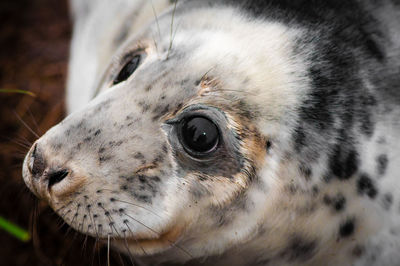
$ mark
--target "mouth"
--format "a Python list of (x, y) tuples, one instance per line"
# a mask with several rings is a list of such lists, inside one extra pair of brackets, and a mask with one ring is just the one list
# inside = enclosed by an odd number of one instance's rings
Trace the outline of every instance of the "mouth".
[[(139, 255), (147, 255), (157, 253), (165, 250), (172, 247), (177, 247), (175, 243), (176, 243), (184, 230), (180, 227), (173, 227), (173, 228), (157, 236), (153, 237), (139, 237), (127, 236), (126, 238), (116, 237), (117, 238), (111, 237), (112, 243), (122, 249), (129, 247), (130, 250)], [(103, 238), (103, 241), (108, 241), (108, 238)]]

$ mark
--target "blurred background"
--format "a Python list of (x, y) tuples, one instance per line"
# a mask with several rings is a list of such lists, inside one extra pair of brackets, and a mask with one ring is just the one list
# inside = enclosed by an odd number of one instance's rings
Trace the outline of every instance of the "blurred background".
[[(21, 166), (25, 154), (38, 135), (42, 135), (53, 125), (60, 121), (64, 115), (64, 87), (66, 79), (67, 65), (71, 27), (67, 0), (0, 0), (0, 220), (5, 220), (30, 232), (30, 240), (23, 241), (9, 233), (0, 226), (0, 265), (107, 265), (107, 248), (91, 239), (78, 234), (68, 227), (46, 204), (35, 199), (23, 183), (21, 172)], [(116, 252), (111, 252), (110, 259), (111, 265), (128, 265), (129, 261)], [(3, 90), (23, 90), (35, 93), (35, 97), (26, 94), (5, 92)]]

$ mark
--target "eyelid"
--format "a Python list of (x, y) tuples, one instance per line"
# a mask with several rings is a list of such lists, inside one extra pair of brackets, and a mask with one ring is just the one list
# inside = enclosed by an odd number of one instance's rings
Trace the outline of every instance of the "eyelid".
[[(138, 55), (142, 55), (141, 59), (141, 63), (146, 57), (147, 53), (145, 48), (138, 48), (138, 49), (130, 51), (131, 52), (126, 53), (122, 56), (120, 57), (119, 62), (118, 64), (120, 69), (128, 62), (134, 58), (134, 57)], [(146, 56), (143, 56), (144, 55)]]

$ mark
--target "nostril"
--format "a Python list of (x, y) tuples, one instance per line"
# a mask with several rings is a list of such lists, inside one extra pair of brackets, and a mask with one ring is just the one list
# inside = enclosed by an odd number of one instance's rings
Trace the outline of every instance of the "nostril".
[(36, 143), (31, 154), (31, 163), (30, 163), (28, 168), (32, 174), (33, 175), (38, 176), (42, 175), (45, 169), (46, 165), (46, 164), (42, 155), (38, 147), (37, 143)]
[(69, 173), (67, 170), (64, 169), (48, 173), (48, 188), (50, 189), (53, 185), (58, 183), (62, 181)]

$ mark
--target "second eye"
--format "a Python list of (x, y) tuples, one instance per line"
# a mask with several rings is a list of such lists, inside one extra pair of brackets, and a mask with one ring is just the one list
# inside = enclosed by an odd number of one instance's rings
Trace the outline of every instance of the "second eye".
[(130, 77), (138, 67), (141, 62), (142, 59), (140, 54), (137, 54), (124, 65), (113, 82), (113, 85), (115, 85), (123, 81), (124, 81)]

